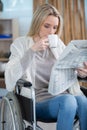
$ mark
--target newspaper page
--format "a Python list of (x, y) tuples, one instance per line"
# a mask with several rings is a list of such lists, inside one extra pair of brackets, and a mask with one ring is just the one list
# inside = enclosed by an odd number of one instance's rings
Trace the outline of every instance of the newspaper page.
[(77, 78), (77, 76), (76, 69), (79, 68), (84, 67), (83, 62), (87, 61), (87, 40), (72, 40), (67, 46), (63, 52), (60, 56), (60, 57), (57, 61), (53, 67), (50, 78), (49, 86), (48, 90), (52, 95), (56, 95), (61, 93), (73, 86), (78, 87), (79, 85)]

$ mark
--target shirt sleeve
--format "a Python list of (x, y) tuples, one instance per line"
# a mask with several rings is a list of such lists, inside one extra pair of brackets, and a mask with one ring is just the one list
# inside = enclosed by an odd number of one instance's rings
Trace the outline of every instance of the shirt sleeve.
[(7, 64), (6, 63), (5, 74), (5, 81), (6, 87), (8, 91), (13, 91), (15, 87), (16, 83), (18, 80), (19, 79), (23, 76), (27, 69), (30, 65), (32, 62), (33, 56), (34, 58), (34, 53), (30, 48), (26, 49), (26, 42), (24, 41), (25, 42), (23, 45), (23, 40), (15, 40), (13, 44), (11, 46), (11, 50), (10, 48), (11, 54), (11, 55)]

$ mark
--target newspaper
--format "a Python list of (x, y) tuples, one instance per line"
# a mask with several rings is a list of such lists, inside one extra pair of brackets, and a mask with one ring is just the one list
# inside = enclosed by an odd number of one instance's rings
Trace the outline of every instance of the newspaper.
[(83, 62), (87, 61), (87, 40), (72, 40), (67, 46), (63, 52), (60, 56), (60, 57), (53, 67), (50, 78), (49, 86), (48, 90), (51, 94), (56, 95), (61, 93), (73, 86), (76, 85), (75, 87), (78, 87), (79, 85), (77, 78), (77, 76), (76, 69), (79, 68), (84, 67), (84, 66)]

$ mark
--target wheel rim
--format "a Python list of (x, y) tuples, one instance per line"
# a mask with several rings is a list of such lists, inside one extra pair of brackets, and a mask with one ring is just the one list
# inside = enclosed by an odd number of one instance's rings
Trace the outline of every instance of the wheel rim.
[(5, 96), (2, 100), (2, 101), (1, 105), (2, 103), (1, 108), (1, 130), (16, 130), (15, 121), (13, 113), (11, 106), (10, 102), (11, 103), (10, 101), (9, 103), (9, 98), (8, 100)]

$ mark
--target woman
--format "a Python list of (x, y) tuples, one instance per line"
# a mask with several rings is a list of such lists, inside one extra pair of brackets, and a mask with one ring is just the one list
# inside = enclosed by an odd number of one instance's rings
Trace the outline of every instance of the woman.
[[(80, 124), (81, 130), (87, 130), (87, 124), (86, 126), (87, 118), (87, 100), (85, 96), (77, 95), (76, 97), (67, 92), (69, 91), (67, 90), (65, 91), (56, 96), (51, 95), (48, 91), (48, 86), (52, 67), (62, 52), (64, 50), (65, 46), (59, 37), (61, 33), (62, 27), (63, 27), (62, 18), (59, 12), (52, 5), (48, 4), (44, 4), (38, 8), (34, 14), (31, 25), (30, 30), (27, 36), (21, 37), (16, 39), (11, 46), (11, 55), (9, 61), (6, 66), (5, 75), (6, 88), (10, 91), (14, 91), (15, 85), (18, 79), (23, 78), (24, 78), (29, 81), (32, 82), (34, 89), (35, 87), (36, 101), (36, 116), (37, 120), (40, 120), (49, 121), (53, 120), (57, 122), (57, 130), (72, 130), (73, 128), (73, 124), (75, 116), (78, 115), (80, 122)], [(85, 66), (83, 69), (79, 69), (78, 72), (81, 76), (86, 76), (87, 74), (87, 65), (85, 62)], [(52, 40), (51, 44), (50, 40)]]

